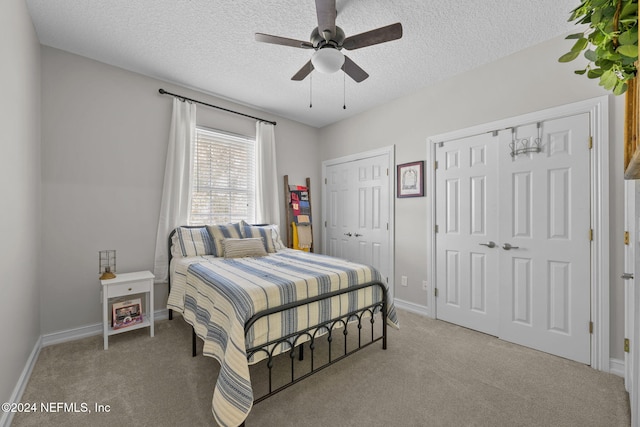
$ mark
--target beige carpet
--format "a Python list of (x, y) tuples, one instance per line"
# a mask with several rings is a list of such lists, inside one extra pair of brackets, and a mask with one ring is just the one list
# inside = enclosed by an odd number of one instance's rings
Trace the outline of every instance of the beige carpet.
[[(606, 426), (630, 426), (628, 399), (622, 378), (596, 371), (587, 366), (515, 345), (470, 330), (399, 310), (401, 330), (389, 329), (389, 348), (384, 352), (378, 343), (256, 405), (247, 419), (247, 426)], [(102, 350), (102, 336), (97, 336), (43, 348), (21, 402), (54, 402), (86, 404), (91, 413), (16, 413), (12, 426), (216, 426), (211, 411), (212, 388), (218, 373), (218, 363), (209, 357), (190, 357), (190, 328), (178, 317), (171, 321), (157, 321), (155, 338), (149, 338), (147, 328), (111, 337), (109, 351)], [(110, 412), (95, 413), (95, 404), (109, 406)], [(257, 377), (263, 367), (257, 365), (251, 373)]]

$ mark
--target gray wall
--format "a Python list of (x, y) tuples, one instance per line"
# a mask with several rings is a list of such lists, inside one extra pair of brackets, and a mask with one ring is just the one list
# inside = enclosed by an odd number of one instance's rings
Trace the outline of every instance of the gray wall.
[[(302, 182), (307, 175), (317, 184), (321, 177), (317, 129), (160, 81), (49, 47), (42, 47), (42, 188), (43, 194), (42, 267), (47, 279), (42, 286), (41, 330), (43, 334), (94, 324), (101, 321), (100, 289), (97, 260), (98, 250), (117, 249), (117, 271), (152, 270), (171, 112), (171, 97), (157, 94), (159, 88), (209, 103), (278, 122), (276, 133), (278, 177), (289, 174), (291, 179)], [(197, 124), (245, 135), (255, 135), (255, 121), (198, 105)], [(158, 309), (166, 304), (166, 285), (157, 285), (155, 305)], [(284, 217), (284, 190), (282, 185), (280, 189)], [(319, 206), (313, 206), (319, 214)]]
[[(2, 296), (0, 300), (0, 311), (4, 324), (0, 330), (0, 341), (3, 345), (0, 354), (0, 402), (8, 401), (31, 353), (40, 336), (39, 284), (40, 280), (38, 265), (41, 252), (40, 201), (40, 46), (23, 0), (0, 1), (0, 54), (2, 61), (0, 68), (0, 80), (3, 84), (0, 100), (0, 129), (2, 129), (0, 163), (0, 234), (3, 238), (0, 262)], [(4, 414), (0, 414), (0, 424), (2, 424)]]
[[(571, 42), (559, 37), (461, 75), (425, 88), (407, 96), (321, 130), (322, 160), (331, 159), (392, 144), (396, 145), (396, 164), (426, 159), (428, 137), (472, 126), (606, 94), (595, 81), (573, 74), (576, 64), (559, 64), (556, 59), (571, 47)], [(611, 267), (610, 281), (611, 297), (611, 357), (622, 360), (624, 356), (622, 349), (624, 326), (623, 285), (619, 279), (623, 266), (623, 154), (622, 147), (624, 107), (623, 98), (610, 96), (610, 141)], [(427, 232), (424, 218), (431, 203), (431, 196), (422, 198), (395, 199), (395, 233), (396, 238), (395, 283), (399, 285), (402, 274), (408, 277), (409, 287), (395, 286), (395, 296), (402, 300), (428, 307), (427, 294), (421, 288), (422, 281), (430, 279), (425, 265), (427, 254)]]

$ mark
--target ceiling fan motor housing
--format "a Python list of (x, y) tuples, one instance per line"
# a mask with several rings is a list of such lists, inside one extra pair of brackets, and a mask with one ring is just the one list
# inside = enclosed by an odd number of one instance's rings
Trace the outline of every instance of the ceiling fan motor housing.
[(310, 41), (313, 45), (316, 50), (320, 49), (326, 46), (335, 48), (339, 50), (342, 49), (342, 44), (345, 39), (345, 34), (343, 30), (339, 27), (335, 25), (335, 33), (329, 40), (325, 40), (324, 36), (317, 27), (313, 30), (310, 37)]

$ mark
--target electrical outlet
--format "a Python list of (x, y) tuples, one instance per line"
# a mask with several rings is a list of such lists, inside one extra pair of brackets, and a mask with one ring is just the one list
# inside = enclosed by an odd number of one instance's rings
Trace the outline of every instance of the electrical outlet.
[(425, 280), (423, 280), (422, 284), (422, 288), (424, 291), (428, 291), (428, 282)]
[(408, 285), (408, 281), (407, 276), (401, 276), (401, 285), (405, 287), (409, 286)]

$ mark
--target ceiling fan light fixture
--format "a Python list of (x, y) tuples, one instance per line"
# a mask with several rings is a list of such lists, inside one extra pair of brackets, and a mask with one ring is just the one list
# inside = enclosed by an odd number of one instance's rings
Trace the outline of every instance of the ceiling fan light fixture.
[(330, 48), (322, 48), (316, 51), (312, 57), (311, 61), (314, 68), (320, 72), (329, 74), (337, 72), (343, 66), (345, 59), (344, 55), (337, 49), (329, 47)]

